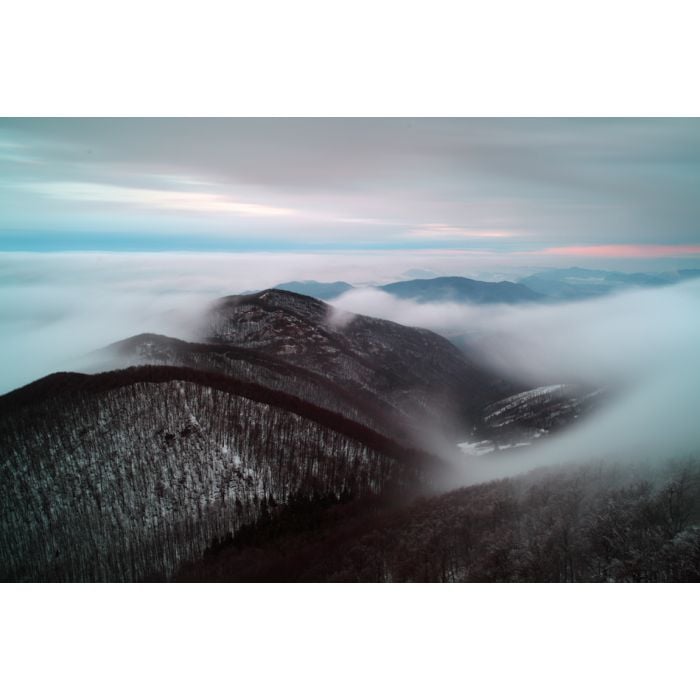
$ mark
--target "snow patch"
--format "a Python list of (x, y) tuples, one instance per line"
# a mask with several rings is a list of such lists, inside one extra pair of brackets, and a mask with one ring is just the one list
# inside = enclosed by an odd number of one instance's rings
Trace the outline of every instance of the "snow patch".
[(558, 384), (539, 387), (513, 395), (492, 405), (491, 408), (499, 407), (485, 415), (485, 420), (489, 420), (498, 416), (507, 411), (523, 405), (534, 399), (553, 393), (564, 390), (567, 386), (566, 384)]
[(468, 442), (458, 443), (458, 446), (463, 453), (472, 456), (480, 456), (495, 451), (495, 446), (493, 442), (489, 440), (484, 440), (472, 443)]

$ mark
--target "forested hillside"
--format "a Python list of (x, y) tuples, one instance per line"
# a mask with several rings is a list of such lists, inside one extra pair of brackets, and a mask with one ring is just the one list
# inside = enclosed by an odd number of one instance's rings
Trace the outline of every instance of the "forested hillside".
[(23, 581), (258, 580), (465, 581), (691, 580), (698, 575), (698, 465), (659, 478), (658, 471), (582, 469), (489, 483), (436, 497), (433, 490), (454, 481), (460, 462), (456, 437), (468, 436), (458, 447), (489, 469), (488, 453), (532, 444), (594, 409), (602, 392), (596, 388), (553, 385), (524, 391), (478, 366), (445, 339), (431, 332), (363, 316), (342, 315), (323, 302), (286, 291), (268, 291), (218, 300), (202, 320), (201, 343), (145, 333), (116, 343), (93, 356), (93, 361), (136, 366), (95, 374), (57, 373), (0, 397), (0, 580)]
[(54, 375), (0, 399), (0, 433), (3, 437), (0, 471), (0, 579), (5, 580), (73, 580), (118, 581), (168, 578), (182, 560), (199, 556), (208, 543), (255, 519), (268, 504), (285, 501), (297, 493), (353, 497), (413, 486), (424, 477), (427, 458), (341, 416), (271, 389), (189, 369), (143, 367), (100, 375)]
[(105, 365), (113, 364), (128, 366), (145, 364), (187, 367), (224, 374), (241, 381), (252, 383), (291, 395), (349, 418), (390, 436), (409, 442), (412, 437), (406, 430), (406, 415), (387, 403), (380, 396), (356, 386), (351, 390), (339, 382), (331, 380), (320, 373), (296, 366), (272, 354), (227, 344), (193, 343), (154, 334), (143, 334), (116, 343), (96, 353)]
[(354, 503), (320, 503), (309, 500), (280, 506), (225, 544), (211, 548), (204, 557), (181, 568), (179, 580), (247, 581), (564, 582), (655, 582), (700, 581), (700, 461), (689, 460), (664, 466), (594, 465), (537, 471), (521, 477), (480, 484), (435, 497), (421, 498), (408, 506), (376, 498)]
[(341, 414), (396, 439), (419, 446), (426, 431), (460, 438), (482, 422), (483, 407), (520, 389), (511, 382), (505, 381), (468, 357), (445, 338), (424, 329), (414, 328), (367, 316), (346, 314), (316, 299), (284, 290), (273, 289), (250, 295), (225, 297), (215, 302), (201, 320), (196, 332), (200, 342), (189, 342), (154, 334), (143, 334), (119, 341), (93, 354), (90, 360), (99, 370), (145, 363), (192, 367), (225, 374), (236, 379), (268, 386)]
[(465, 355), (446, 339), (432, 332), (362, 315), (347, 314), (313, 298), (279, 290), (267, 290), (254, 295), (225, 297), (214, 304), (204, 324), (203, 336), (207, 342), (241, 347), (271, 355), (293, 366), (320, 374), (337, 385), (360, 395), (369, 394), (413, 420), (414, 425), (428, 420), (435, 426), (461, 428), (479, 419), (484, 405), (512, 393), (510, 386)]

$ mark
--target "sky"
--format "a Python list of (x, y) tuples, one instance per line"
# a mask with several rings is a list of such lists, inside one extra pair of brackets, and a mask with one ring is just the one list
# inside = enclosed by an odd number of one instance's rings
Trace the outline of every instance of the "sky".
[(599, 261), (606, 268), (692, 267), (700, 258), (700, 119), (26, 119), (0, 118), (0, 251), (191, 251), (276, 252), (404, 250), (469, 256), (487, 266), (499, 264), (561, 266)]

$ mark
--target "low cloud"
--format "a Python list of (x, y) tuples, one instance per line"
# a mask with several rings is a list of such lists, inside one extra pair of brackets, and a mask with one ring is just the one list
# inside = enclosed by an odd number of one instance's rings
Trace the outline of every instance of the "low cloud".
[(344, 310), (384, 317), (405, 324), (430, 328), (466, 345), (497, 372), (534, 386), (562, 382), (616, 387), (617, 395), (611, 403), (576, 426), (532, 449), (489, 460), (472, 460), (464, 467), (465, 481), (505, 475), (546, 464), (597, 459), (659, 459), (682, 456), (700, 451), (700, 432), (697, 427), (697, 417), (700, 413), (700, 376), (697, 359), (700, 355), (700, 282), (694, 282), (658, 289), (628, 292), (592, 301), (552, 305), (512, 306), (477, 306), (454, 304), (418, 304), (369, 289), (349, 292), (335, 301)]
[[(463, 482), (500, 476), (546, 464), (597, 459), (658, 459), (700, 452), (697, 418), (700, 413), (700, 323), (700, 281), (669, 287), (623, 293), (596, 300), (566, 304), (516, 306), (413, 303), (367, 287), (351, 291), (332, 302), (341, 310), (335, 317), (340, 324), (356, 312), (434, 330), (469, 349), (498, 372), (533, 386), (564, 382), (615, 386), (616, 399), (579, 425), (531, 449), (507, 452), (495, 459), (472, 459), (461, 466)], [(6, 392), (55, 371), (84, 368), (85, 356), (95, 349), (137, 333), (155, 332), (187, 339), (195, 331), (207, 305), (219, 296), (272, 286), (291, 279), (345, 280), (358, 284), (395, 279), (418, 262), (409, 255), (113, 254), (6, 254), (0, 257), (0, 330), (4, 341), (0, 347), (0, 392)], [(420, 261), (442, 271), (456, 257), (424, 259)]]
[(370, 254), (182, 253), (0, 253), (0, 335), (4, 341), (0, 346), (0, 393), (7, 392), (52, 372), (82, 368), (85, 354), (103, 346), (141, 332), (160, 333), (186, 339), (209, 303), (220, 296), (267, 288), (287, 281), (311, 278), (329, 283), (341, 279), (357, 284), (394, 281), (405, 271), (428, 259), (437, 266), (452, 265), (461, 272), (459, 258), (453, 256), (416, 254), (391, 252)]

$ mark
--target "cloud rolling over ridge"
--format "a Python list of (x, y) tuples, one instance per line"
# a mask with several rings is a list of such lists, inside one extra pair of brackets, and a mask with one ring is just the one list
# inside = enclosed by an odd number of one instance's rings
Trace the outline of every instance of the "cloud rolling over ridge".
[(483, 307), (454, 304), (422, 304), (396, 299), (376, 290), (356, 290), (343, 295), (337, 302), (345, 310), (382, 316), (401, 323), (422, 326), (466, 341), (482, 360), (499, 373), (535, 386), (563, 382), (616, 387), (615, 400), (572, 428), (530, 450), (511, 453), (486, 462), (470, 461), (463, 475), (467, 481), (510, 474), (544, 464), (595, 459), (658, 459), (680, 457), (700, 450), (700, 435), (697, 418), (700, 413), (700, 322), (700, 281), (665, 288), (628, 292), (591, 301), (552, 305)]
[[(563, 382), (614, 386), (620, 390), (614, 401), (578, 426), (527, 452), (506, 454), (488, 463), (468, 463), (463, 476), (467, 480), (510, 473), (547, 463), (600, 458), (662, 458), (700, 450), (696, 416), (700, 414), (700, 373), (696, 370), (700, 349), (700, 281), (661, 288), (629, 292), (590, 301), (560, 304), (514, 306), (449, 304), (416, 304), (367, 287), (351, 291), (335, 301), (340, 309), (424, 327), (465, 343), (499, 373), (534, 386)], [(0, 391), (8, 391), (54, 371), (84, 368), (86, 353), (139, 332), (153, 332), (188, 339), (207, 305), (216, 297), (311, 277), (327, 281), (344, 279), (357, 283), (396, 278), (417, 262), (409, 256), (287, 255), (90, 254), (36, 255), (4, 255), (0, 260), (0, 330), (2, 334)], [(430, 260), (440, 266), (462, 264), (453, 258)]]

